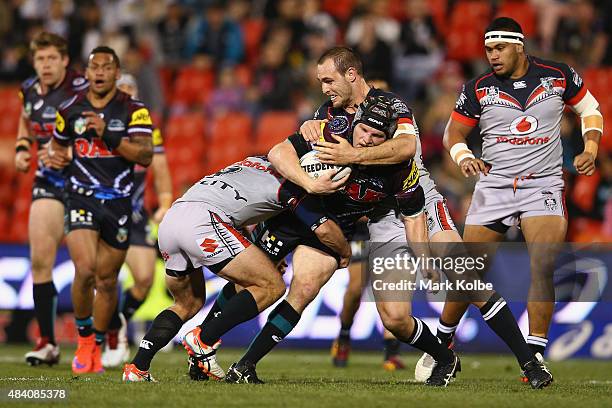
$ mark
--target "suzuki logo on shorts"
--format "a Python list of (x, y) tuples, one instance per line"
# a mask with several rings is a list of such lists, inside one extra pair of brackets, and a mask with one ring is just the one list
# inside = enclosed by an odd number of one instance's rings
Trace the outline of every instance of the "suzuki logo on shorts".
[(515, 135), (524, 135), (529, 134), (535, 131), (538, 127), (538, 122), (536, 118), (527, 114), (526, 116), (522, 116), (516, 119), (511, 123), (510, 128), (510, 132)]
[(205, 252), (213, 253), (219, 246), (214, 239), (206, 238), (200, 245), (200, 246), (203, 250)]

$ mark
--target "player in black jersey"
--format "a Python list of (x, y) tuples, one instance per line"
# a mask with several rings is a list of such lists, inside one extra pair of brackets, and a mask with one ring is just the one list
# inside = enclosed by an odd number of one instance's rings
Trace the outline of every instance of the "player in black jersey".
[[(132, 210), (131, 199), (134, 187), (134, 163), (148, 167), (153, 157), (151, 118), (147, 106), (115, 88), (120, 74), (119, 58), (111, 48), (102, 46), (93, 49), (89, 57), (86, 73), (90, 86), (87, 92), (80, 93), (62, 104), (57, 114), (53, 140), (49, 145), (49, 159), (52, 167), (62, 168), (69, 162), (67, 173), (67, 242), (71, 257), (75, 265), (75, 277), (72, 287), (72, 296), (79, 335), (78, 347), (72, 365), (73, 373), (102, 372), (101, 348), (109, 322), (117, 304), (117, 275), (124, 260), (129, 243)], [(74, 158), (69, 163), (70, 146), (74, 151)]]
[[(315, 298), (319, 291), (338, 267), (338, 263), (332, 252), (319, 242), (305, 229), (288, 216), (282, 214), (272, 219), (258, 240), (257, 245), (274, 260), (279, 260), (294, 249), (293, 262), (294, 273), (288, 295), (270, 314), (267, 322), (240, 361), (231, 366), (227, 375), (227, 382), (260, 382), (255, 371), (255, 365), (296, 326), (305, 307)], [(424, 202), (423, 190), (418, 183), (418, 171), (412, 160), (398, 166), (375, 167), (354, 169), (344, 189), (334, 195), (323, 198), (324, 207), (342, 228), (349, 239), (354, 232), (355, 222), (364, 215), (368, 215), (387, 198), (404, 213), (407, 236), (412, 244), (427, 242), (423, 212)], [(392, 136), (397, 126), (397, 115), (392, 109), (391, 102), (383, 97), (367, 99), (358, 111), (353, 124), (353, 144), (360, 148), (379, 145)], [(458, 359), (452, 351), (440, 345), (431, 332), (417, 323), (412, 324), (408, 313), (402, 320), (402, 327), (382, 318), (385, 325), (397, 336), (423, 350), (430, 350), (437, 358), (441, 367), (451, 366), (453, 375), (458, 365)], [(310, 151), (311, 147), (300, 134), (295, 134), (288, 139), (297, 156)], [(435, 272), (428, 270), (423, 272), (433, 279)], [(419, 254), (427, 248), (420, 245)]]
[[(144, 302), (153, 283), (157, 253), (156, 238), (152, 230), (148, 214), (144, 206), (144, 195), (146, 187), (146, 168), (136, 163), (134, 178), (134, 193), (132, 197), (132, 229), (130, 233), (130, 245), (126, 257), (126, 263), (129, 268), (135, 284), (124, 291), (121, 296), (108, 328), (107, 339), (102, 357), (103, 367), (115, 367), (129, 360), (129, 350), (127, 334), (127, 324), (137, 310)], [(161, 133), (158, 128), (154, 126), (152, 135), (154, 155), (151, 164), (155, 189), (157, 194), (158, 207), (152, 217), (152, 222), (159, 224), (172, 203), (172, 185)], [(117, 88), (133, 97), (138, 99), (138, 90), (135, 78), (130, 74), (123, 72), (117, 83)]]
[(61, 102), (88, 86), (85, 78), (68, 68), (67, 42), (61, 37), (52, 33), (42, 32), (33, 39), (30, 45), (36, 76), (28, 79), (22, 84), (20, 95), (23, 104), (16, 145), (15, 166), (19, 172), (28, 172), (32, 156), (30, 151), (33, 144), (37, 145), (38, 162), (32, 194), (32, 200), (29, 216), (29, 236), (35, 316), (38, 321), (40, 332), (35, 348), (24, 356), (30, 365), (46, 364), (53, 365), (59, 361), (59, 348), (55, 342), (54, 329), (57, 301), (57, 292), (52, 279), (52, 268), (55, 261), (57, 248), (63, 236), (64, 228), (64, 212), (63, 193), (65, 178), (64, 172), (54, 170), (43, 165), (42, 161), (46, 155), (46, 145), (50, 140), (54, 128), (56, 111)]

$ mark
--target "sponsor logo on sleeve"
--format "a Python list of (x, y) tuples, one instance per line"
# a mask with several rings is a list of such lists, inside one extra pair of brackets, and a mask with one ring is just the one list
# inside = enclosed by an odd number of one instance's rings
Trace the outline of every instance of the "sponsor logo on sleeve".
[(152, 125), (152, 121), (149, 112), (146, 108), (140, 108), (132, 113), (131, 120), (128, 126), (143, 125)]
[(65, 121), (64, 119), (59, 112), (60, 111), (57, 111), (56, 116), (56, 125), (55, 125), (58, 132), (63, 132), (65, 128)]

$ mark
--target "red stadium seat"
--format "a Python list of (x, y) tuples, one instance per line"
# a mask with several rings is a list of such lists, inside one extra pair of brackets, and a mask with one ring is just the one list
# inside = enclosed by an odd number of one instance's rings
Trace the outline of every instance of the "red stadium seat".
[(215, 166), (219, 163), (227, 165), (242, 159), (252, 152), (254, 139), (252, 128), (252, 118), (247, 114), (237, 112), (214, 118), (210, 132), (210, 140), (207, 151), (207, 163), (215, 162)]
[(324, 0), (322, 6), (323, 10), (330, 14), (342, 23), (347, 22), (351, 16), (355, 5), (355, 0)]
[(171, 116), (166, 123), (165, 127), (162, 134), (165, 140), (167, 141), (171, 139), (184, 137), (204, 140), (205, 134), (205, 124), (203, 114), (195, 112), (197, 113), (191, 113)]
[(252, 83), (253, 77), (253, 73), (250, 67), (246, 64), (242, 64), (235, 67), (235, 75), (239, 84), (244, 87), (249, 87)]
[(534, 9), (527, 1), (517, 0), (508, 0), (503, 3), (499, 9), (496, 17), (509, 17), (517, 21), (521, 26), (526, 37), (531, 37), (536, 34), (537, 24), (537, 15)]
[(457, 3), (452, 11), (450, 25), (457, 27), (471, 27), (483, 31), (490, 20), (492, 10), (491, 7), (490, 2), (478, 0), (462, 0)]
[(21, 101), (18, 95), (19, 91), (19, 87), (6, 87), (1, 89), (0, 90), (0, 112), (3, 112), (0, 116), (0, 138), (7, 138), (12, 140), (15, 139), (18, 129), (21, 110)]
[(171, 103), (176, 105), (191, 106), (201, 104), (206, 101), (214, 87), (215, 83), (215, 78), (214, 73), (210, 70), (203, 70), (188, 66), (181, 69), (174, 84), (172, 94)]
[(247, 62), (252, 65), (256, 63), (259, 52), (261, 40), (266, 27), (265, 20), (261, 19), (254, 18), (246, 20), (241, 23), (241, 27), (244, 41)]
[(296, 114), (292, 112), (278, 111), (270, 111), (265, 113), (261, 116), (257, 125), (255, 152), (258, 154), (267, 154), (270, 149), (276, 144), (284, 140), (298, 130), (298, 119)]
[(161, 83), (161, 87), (163, 94), (165, 100), (168, 101), (172, 98), (172, 87), (174, 76), (174, 69), (170, 67), (165, 67), (163, 66), (158, 69), (158, 76)]
[(447, 16), (447, 12), (448, 0), (429, 0), (427, 2), (436, 27), (441, 34), (445, 35), (447, 31), (448, 27)]
[(477, 27), (467, 28), (460, 28), (452, 26), (446, 38), (447, 52), (447, 58), (457, 61), (464, 62), (469, 62), (476, 59), (480, 59), (484, 58), (484, 31)]
[(462, 62), (466, 62), (476, 59), (482, 59), (484, 56), (484, 30), (490, 19), (491, 13), (491, 8), (490, 3), (476, 0), (465, 0), (457, 3), (454, 8), (450, 20), (450, 24), (446, 33), (448, 58)]

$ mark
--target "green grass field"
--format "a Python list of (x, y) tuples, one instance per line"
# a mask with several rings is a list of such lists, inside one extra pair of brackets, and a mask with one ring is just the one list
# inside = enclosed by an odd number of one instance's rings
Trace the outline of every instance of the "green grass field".
[[(67, 389), (69, 395), (67, 401), (55, 402), (54, 406), (113, 407), (144, 406), (171, 407), (290, 407), (414, 407), (525, 407), (612, 407), (612, 363), (583, 360), (573, 360), (548, 364), (556, 377), (553, 385), (543, 390), (534, 390), (518, 381), (517, 365), (513, 358), (487, 355), (461, 355), (463, 370), (455, 381), (446, 389), (432, 388), (413, 382), (413, 368), (418, 357), (415, 353), (402, 355), (410, 369), (389, 373), (382, 369), (380, 352), (353, 352), (347, 369), (332, 368), (328, 351), (276, 350), (258, 365), (258, 373), (266, 385), (232, 384), (212, 382), (191, 382), (187, 375), (184, 351), (177, 349), (168, 353), (159, 353), (152, 366), (152, 373), (160, 383), (122, 384), (120, 369), (107, 370), (105, 374), (72, 378), (69, 365), (72, 349), (63, 349), (62, 364), (58, 367), (27, 367), (21, 358), (28, 348), (2, 345), (0, 349), (0, 388), (5, 396), (8, 389)], [(221, 349), (219, 359), (225, 368), (239, 356), (240, 350)], [(0, 401), (0, 407), (29, 405), (39, 407), (49, 405), (41, 402), (8, 402), (4, 396)]]

